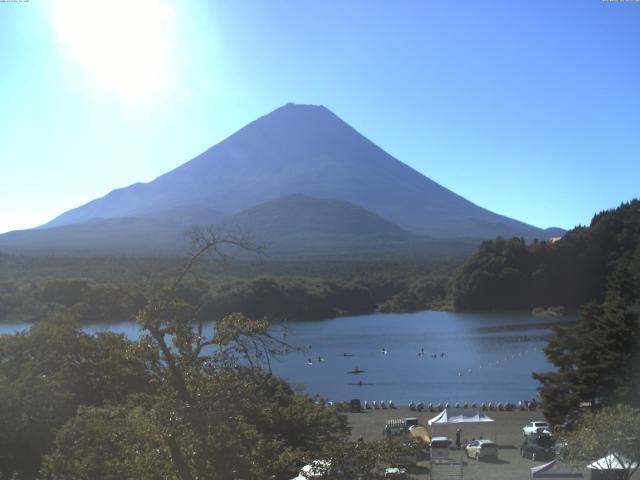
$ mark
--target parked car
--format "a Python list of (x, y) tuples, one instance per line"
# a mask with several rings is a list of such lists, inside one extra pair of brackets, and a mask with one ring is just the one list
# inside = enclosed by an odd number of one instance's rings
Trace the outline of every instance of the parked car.
[(493, 441), (485, 439), (479, 440), (473, 440), (465, 447), (467, 458), (474, 458), (477, 460), (483, 459), (490, 458), (497, 460), (498, 456), (498, 450), (497, 445)]
[(449, 437), (441, 436), (431, 438), (430, 449), (430, 455), (432, 461), (445, 461), (449, 459), (450, 451), (450, 440), (447, 438)]
[(553, 438), (547, 434), (530, 434), (525, 437), (520, 449), (521, 456), (527, 458), (533, 458), (534, 454), (536, 460), (552, 460), (555, 456), (555, 446)]
[(408, 431), (408, 427), (405, 418), (398, 418), (396, 419), (387, 419), (383, 433), (383, 438), (405, 435)]
[(546, 434), (551, 435), (550, 427), (548, 423), (543, 421), (529, 421), (523, 429), (523, 435), (525, 436), (533, 434)]
[(419, 424), (418, 419), (414, 417), (408, 417), (404, 419), (405, 425), (407, 428), (408, 429)]

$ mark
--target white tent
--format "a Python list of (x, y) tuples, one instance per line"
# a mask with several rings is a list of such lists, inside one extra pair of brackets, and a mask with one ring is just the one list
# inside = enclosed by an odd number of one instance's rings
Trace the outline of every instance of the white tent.
[[(495, 421), (479, 408), (447, 408), (428, 421), (428, 425), (433, 428), (437, 426), (455, 425), (460, 426), (465, 423), (493, 423), (493, 440), (497, 443), (497, 434), (495, 426)], [(466, 442), (463, 439), (463, 444)]]
[(593, 470), (612, 470), (633, 469), (638, 467), (637, 463), (630, 461), (623, 456), (611, 454), (588, 465), (586, 468)]
[(564, 465), (556, 459), (555, 459), (547, 463), (537, 466), (530, 469), (532, 479), (540, 478), (555, 479), (563, 479), (567, 478), (580, 479), (584, 479), (583, 473)]
[(495, 422), (494, 420), (488, 416), (481, 409), (449, 408), (445, 409), (436, 416), (428, 420), (428, 426), (437, 425), (464, 423)]

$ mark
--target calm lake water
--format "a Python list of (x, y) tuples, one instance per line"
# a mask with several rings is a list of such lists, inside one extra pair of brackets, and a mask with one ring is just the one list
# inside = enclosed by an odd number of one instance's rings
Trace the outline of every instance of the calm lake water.
[[(412, 402), (516, 402), (537, 397), (536, 389), (539, 384), (530, 377), (533, 371), (546, 371), (554, 369), (546, 360), (543, 351), (554, 323), (572, 321), (566, 318), (557, 320), (526, 315), (476, 314), (424, 311), (411, 314), (375, 314), (310, 322), (290, 322), (286, 324), (288, 342), (306, 350), (293, 352), (272, 362), (274, 372), (311, 395), (317, 394), (330, 400), (347, 400), (353, 398), (365, 400), (393, 400), (400, 405)], [(85, 328), (89, 332), (108, 330), (123, 333), (133, 339), (140, 335), (138, 326), (131, 321), (111, 324), (90, 325)], [(29, 327), (24, 324), (2, 324), (0, 333), (10, 333)], [(346, 373), (357, 368), (366, 371), (359, 375)], [(361, 381), (370, 385), (349, 385)]]

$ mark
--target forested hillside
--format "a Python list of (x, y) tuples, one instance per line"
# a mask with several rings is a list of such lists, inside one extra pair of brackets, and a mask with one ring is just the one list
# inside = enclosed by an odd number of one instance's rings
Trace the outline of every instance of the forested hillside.
[[(606, 285), (611, 274), (637, 257), (640, 243), (640, 201), (635, 200), (614, 210), (603, 212), (594, 217), (589, 227), (576, 227), (555, 243), (537, 242), (526, 244), (524, 240), (517, 238), (507, 239), (501, 238), (483, 243), (478, 251), (465, 262), (454, 278), (451, 291), (454, 308), (461, 310), (502, 310), (527, 309), (561, 305), (573, 310), (590, 300), (601, 301), (604, 297)], [(634, 268), (637, 275), (638, 269), (637, 264)]]
[(548, 307), (560, 305), (580, 309), (576, 324), (557, 328), (545, 351), (548, 360), (558, 368), (554, 372), (535, 373), (534, 377), (541, 383), (540, 392), (546, 417), (557, 424), (576, 414), (582, 401), (595, 406), (620, 404), (640, 405), (640, 284), (640, 201), (634, 200), (613, 210), (600, 213), (594, 217), (589, 227), (578, 227), (554, 244), (535, 242), (527, 246), (522, 239), (498, 239), (485, 243), (459, 270), (452, 285), (453, 302), (458, 309), (481, 310), (529, 309), (536, 306)]

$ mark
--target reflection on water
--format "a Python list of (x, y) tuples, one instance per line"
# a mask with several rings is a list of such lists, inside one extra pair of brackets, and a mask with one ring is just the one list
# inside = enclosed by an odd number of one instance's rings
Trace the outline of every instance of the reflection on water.
[[(335, 400), (357, 398), (372, 400), (393, 400), (397, 403), (421, 402), (515, 402), (536, 397), (537, 384), (530, 375), (535, 371), (546, 371), (554, 368), (546, 361), (543, 350), (555, 324), (572, 320), (564, 318), (556, 322), (528, 315), (476, 314), (425, 311), (412, 314), (376, 314), (354, 317), (346, 317), (314, 322), (289, 322), (275, 326), (276, 331), (287, 332), (286, 340), (295, 347), (304, 347), (272, 362), (274, 371), (295, 385), (305, 385), (307, 393)], [(141, 333), (134, 321), (87, 326), (86, 331), (112, 330), (136, 339)], [(23, 324), (0, 325), (0, 333), (10, 333), (29, 327)], [(357, 369), (365, 373), (347, 373)], [(364, 385), (357, 385), (361, 379)]]

